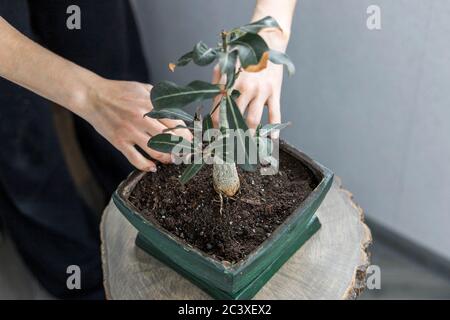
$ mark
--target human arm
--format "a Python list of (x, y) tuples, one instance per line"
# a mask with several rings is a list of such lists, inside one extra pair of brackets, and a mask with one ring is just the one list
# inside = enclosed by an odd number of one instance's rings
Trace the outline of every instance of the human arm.
[[(0, 16), (0, 40), (2, 44), (0, 51), (0, 76), (32, 91), (68, 109), (86, 120), (103, 136), (128, 158), (132, 164), (139, 169), (147, 171), (156, 171), (156, 164), (142, 155), (134, 146), (137, 145), (154, 159), (167, 163), (172, 161), (169, 155), (157, 152), (148, 148), (146, 143), (151, 135), (155, 135), (168, 128), (176, 127), (182, 121), (166, 120), (160, 121), (142, 116), (153, 108), (149, 98), (151, 85), (134, 82), (108, 80), (53, 53), (24, 36)], [(173, 130), (178, 134), (189, 138), (190, 134), (185, 130)]]

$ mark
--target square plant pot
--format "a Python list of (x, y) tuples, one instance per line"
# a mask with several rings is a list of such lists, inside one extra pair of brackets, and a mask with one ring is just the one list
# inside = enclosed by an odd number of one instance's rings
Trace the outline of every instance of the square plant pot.
[(292, 156), (311, 171), (319, 182), (317, 186), (308, 196), (293, 212), (259, 247), (249, 254), (246, 258), (235, 264), (225, 264), (188, 244), (182, 239), (163, 229), (158, 223), (150, 221), (141, 215), (129, 200), (130, 195), (136, 185), (147, 173), (135, 171), (121, 184), (113, 195), (113, 200), (120, 211), (138, 231), (136, 245), (176, 271), (204, 290), (213, 297), (219, 299), (251, 299), (278, 270), (320, 227), (320, 223), (315, 213), (331, 186), (334, 174), (328, 169), (284, 141), (280, 141), (280, 149)]

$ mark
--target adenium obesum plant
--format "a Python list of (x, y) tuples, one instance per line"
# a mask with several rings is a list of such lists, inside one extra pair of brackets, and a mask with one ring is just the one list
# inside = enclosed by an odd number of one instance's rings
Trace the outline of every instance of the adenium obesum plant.
[[(217, 61), (222, 75), (226, 79), (224, 84), (213, 84), (198, 80), (193, 81), (186, 86), (181, 86), (169, 81), (164, 81), (154, 86), (151, 92), (151, 99), (154, 109), (145, 115), (157, 119), (165, 118), (184, 120), (187, 124), (185, 128), (193, 131), (194, 137), (192, 142), (166, 132), (152, 137), (148, 143), (149, 147), (160, 152), (171, 153), (183, 146), (184, 154), (191, 158), (200, 154), (214, 156), (213, 167), (213, 180), (215, 190), (221, 195), (232, 196), (239, 190), (240, 184), (236, 165), (247, 171), (252, 171), (256, 170), (256, 164), (252, 155), (259, 154), (256, 150), (270, 147), (269, 140), (259, 138), (268, 136), (272, 131), (284, 128), (287, 124), (271, 124), (263, 127), (259, 126), (256, 132), (256, 137), (250, 134), (245, 121), (236, 104), (236, 99), (241, 93), (233, 89), (233, 85), (241, 72), (258, 72), (266, 68), (269, 60), (276, 64), (284, 64), (291, 75), (295, 70), (294, 66), (286, 54), (270, 49), (258, 32), (265, 28), (280, 28), (278, 24), (273, 18), (268, 16), (260, 20), (229, 31), (221, 31), (221, 38), (217, 47), (211, 48), (202, 42), (197, 43), (192, 50), (184, 55), (175, 63), (169, 64), (169, 68), (172, 72), (178, 66), (184, 66), (191, 62), (201, 66), (209, 65)], [(218, 96), (220, 101), (204, 117), (198, 112), (193, 116), (181, 109), (188, 104), (214, 98)], [(207, 161), (192, 161), (186, 168), (180, 179), (181, 183), (185, 183), (195, 176)], [(211, 114), (218, 109), (219, 113), (219, 128), (214, 131)], [(200, 142), (195, 138), (199, 133), (201, 137)]]

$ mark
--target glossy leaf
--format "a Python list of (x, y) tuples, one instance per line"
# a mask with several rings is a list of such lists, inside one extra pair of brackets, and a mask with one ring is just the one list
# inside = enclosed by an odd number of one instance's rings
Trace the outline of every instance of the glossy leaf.
[(243, 170), (248, 171), (256, 171), (256, 164), (250, 163), (250, 152), (256, 152), (257, 148), (254, 139), (248, 134), (248, 127), (235, 101), (228, 96), (227, 101), (227, 117), (229, 128), (235, 130), (236, 153), (243, 152), (245, 158), (243, 163), (238, 164)]
[(212, 118), (210, 114), (207, 114), (203, 120), (202, 125), (203, 137), (206, 141), (210, 142), (212, 138), (211, 134), (206, 132), (208, 131), (208, 130), (213, 128), (213, 123)]
[(165, 153), (171, 153), (175, 146), (178, 146), (191, 149), (191, 143), (180, 136), (176, 136), (168, 133), (162, 133), (164, 134), (159, 134), (150, 138), (148, 142), (148, 147), (154, 150)]
[(163, 81), (154, 86), (151, 92), (151, 99), (155, 109), (172, 108), (182, 107), (190, 103), (212, 98), (221, 92), (221, 86), (202, 81), (196, 80), (185, 86), (181, 86), (169, 81)]
[(233, 89), (235, 90), (232, 90), (231, 97), (234, 101), (235, 100), (241, 95), (240, 91), (236, 90), (238, 89)]
[(271, 158), (272, 150), (272, 140), (266, 137), (269, 133), (273, 131), (281, 128), (289, 124), (268, 124), (263, 127), (260, 123), (256, 129), (256, 141), (258, 149), (258, 160), (263, 162), (267, 162)]
[[(258, 162), (264, 165), (268, 165), (277, 167), (279, 166), (279, 162), (278, 153), (274, 151), (273, 140), (265, 138), (259, 138), (261, 139), (258, 151)], [(266, 168), (261, 170), (270, 170), (270, 169), (266, 167)]]
[(228, 124), (230, 129), (242, 129), (243, 131), (247, 131), (248, 127), (236, 103), (233, 99), (229, 98), (226, 99), (227, 103), (226, 108), (227, 118)]
[(295, 67), (292, 61), (291, 60), (285, 53), (274, 50), (270, 50), (269, 53), (269, 60), (274, 63), (277, 64), (284, 64), (287, 69), (289, 75), (293, 75), (295, 72)]
[(235, 162), (236, 158), (235, 153), (233, 159), (233, 153), (230, 152), (232, 147), (236, 147), (230, 143), (229, 134), (223, 134), (217, 137), (217, 140), (215, 140), (207, 146), (204, 150), (204, 155), (213, 155), (215, 159), (220, 159), (224, 162), (229, 163)]
[(234, 84), (236, 67), (238, 52), (237, 50), (233, 50), (223, 53), (223, 51), (220, 55), (219, 60), (219, 65), (221, 73), (227, 75), (226, 88), (231, 88)]
[(276, 28), (281, 29), (279, 25), (276, 20), (272, 17), (271, 16), (267, 16), (259, 20), (243, 26), (239, 28), (238, 29), (244, 32), (253, 33), (255, 34), (265, 28)]
[(164, 108), (166, 109), (162, 109), (158, 110), (154, 109), (150, 112), (144, 115), (151, 118), (158, 119), (177, 119), (185, 121), (191, 122), (194, 120), (193, 116), (189, 114), (181, 109), (177, 108)]
[(245, 71), (250, 72), (258, 72), (266, 68), (268, 64), (269, 56), (269, 52), (267, 51), (265, 52), (264, 52), (260, 60), (257, 64), (253, 65), (250, 65), (245, 68)]
[(267, 124), (260, 128), (257, 133), (257, 136), (261, 137), (265, 137), (276, 130), (280, 130), (285, 128), (290, 125), (289, 121), (288, 123), (287, 123)]
[(239, 57), (241, 64), (244, 69), (252, 65), (258, 65), (262, 58), (264, 53), (268, 51), (269, 49), (266, 43), (263, 38), (256, 34), (248, 33), (230, 42), (230, 46), (233, 48), (237, 48)]
[(262, 127), (261, 123), (260, 125), (259, 123), (255, 131), (256, 138), (257, 137), (261, 136), (260, 135), (260, 130)]
[(193, 50), (193, 54), (192, 57), (194, 62), (198, 65), (203, 66), (207, 65), (211, 63), (215, 60), (217, 56), (217, 52), (213, 48), (209, 48), (204, 42), (200, 41), (195, 46)]
[(272, 153), (272, 140), (268, 138), (263, 137), (259, 137), (258, 140), (257, 145), (258, 143), (258, 157), (262, 156), (260, 155), (264, 155), (267, 157), (261, 157), (260, 160), (266, 160)]
[(180, 57), (176, 63), (171, 63), (169, 64), (169, 68), (173, 73), (174, 71), (176, 66), (184, 66), (188, 64), (193, 58), (193, 52), (191, 51), (187, 53)]
[(204, 164), (204, 162), (203, 162), (199, 164), (193, 163), (189, 164), (184, 171), (180, 178), (180, 182), (183, 184), (187, 183), (190, 179), (191, 179), (200, 171)]

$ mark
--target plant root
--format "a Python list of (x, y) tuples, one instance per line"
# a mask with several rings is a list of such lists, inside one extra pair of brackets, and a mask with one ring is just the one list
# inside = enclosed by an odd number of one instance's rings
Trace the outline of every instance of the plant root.
[(223, 197), (221, 193), (219, 193), (220, 205), (220, 210), (219, 210), (221, 217), (223, 213), (223, 206), (224, 202), (223, 201)]

